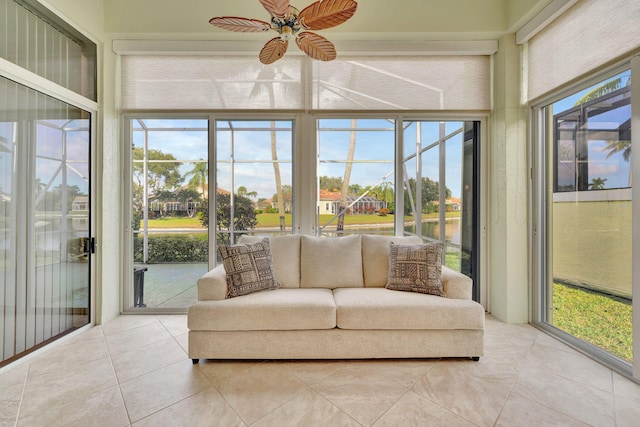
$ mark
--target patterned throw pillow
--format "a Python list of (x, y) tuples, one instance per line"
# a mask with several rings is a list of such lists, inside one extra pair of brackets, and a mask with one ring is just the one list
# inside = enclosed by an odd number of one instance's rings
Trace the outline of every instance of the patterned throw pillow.
[(231, 298), (252, 293), (261, 290), (278, 289), (280, 285), (275, 276), (275, 270), (273, 264), (270, 246), (268, 237), (260, 241), (252, 244), (239, 244), (227, 246), (222, 245), (218, 247), (218, 251), (222, 259), (226, 274), (228, 289), (226, 298)]
[(385, 288), (393, 290), (416, 292), (435, 295), (442, 297), (446, 296), (443, 290), (441, 274), (442, 270), (442, 258), (444, 246), (441, 241), (427, 244), (409, 245), (390, 244), (388, 282)]

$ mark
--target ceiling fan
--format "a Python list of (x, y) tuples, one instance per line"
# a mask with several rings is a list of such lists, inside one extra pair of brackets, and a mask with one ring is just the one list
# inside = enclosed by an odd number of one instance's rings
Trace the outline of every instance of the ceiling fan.
[(265, 32), (271, 30), (275, 31), (280, 35), (268, 41), (259, 53), (259, 59), (264, 64), (270, 64), (283, 57), (287, 50), (290, 39), (294, 37), (297, 45), (303, 52), (312, 58), (323, 61), (329, 61), (335, 59), (337, 55), (334, 45), (324, 37), (306, 30), (320, 30), (336, 26), (346, 21), (353, 16), (357, 8), (357, 2), (353, 0), (319, 0), (300, 11), (291, 5), (289, 0), (258, 0), (271, 15), (271, 23), (255, 19), (227, 16), (213, 18), (208, 22), (217, 27), (236, 32)]

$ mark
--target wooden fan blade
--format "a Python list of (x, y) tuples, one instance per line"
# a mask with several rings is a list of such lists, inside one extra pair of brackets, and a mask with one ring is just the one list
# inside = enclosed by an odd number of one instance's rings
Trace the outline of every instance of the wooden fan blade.
[(346, 21), (353, 16), (357, 8), (357, 3), (353, 0), (320, 0), (308, 6), (299, 13), (298, 20), (302, 27), (306, 29), (319, 30), (334, 27)]
[(263, 6), (272, 16), (283, 19), (289, 16), (290, 10), (290, 0), (259, 0)]
[(288, 47), (288, 41), (284, 40), (279, 37), (276, 37), (267, 42), (259, 54), (260, 61), (264, 64), (270, 64), (282, 58), (286, 52)]
[(322, 36), (311, 32), (303, 32), (298, 34), (296, 41), (299, 48), (311, 58), (323, 61), (330, 61), (335, 59), (337, 55), (336, 53), (335, 46), (328, 40)]
[(215, 17), (210, 20), (209, 23), (217, 27), (227, 30), (237, 32), (261, 32), (271, 30), (271, 24), (260, 20), (226, 16), (227, 17)]

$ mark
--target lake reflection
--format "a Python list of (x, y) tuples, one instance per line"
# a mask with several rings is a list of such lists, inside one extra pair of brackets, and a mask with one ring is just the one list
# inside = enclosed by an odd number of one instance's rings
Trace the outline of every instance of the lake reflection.
[[(452, 218), (445, 221), (445, 241), (455, 245), (460, 245), (460, 218)], [(438, 240), (439, 240), (439, 231), (440, 233), (439, 221), (422, 222), (422, 235)], [(405, 230), (412, 233), (415, 233), (415, 224), (405, 226)]]
[[(460, 246), (461, 236), (460, 218), (450, 218), (446, 220), (445, 227), (445, 241), (455, 246)], [(347, 225), (344, 232), (345, 235), (354, 234), (362, 234), (367, 233), (381, 235), (386, 235), (393, 236), (394, 232), (392, 227), (360, 227), (349, 229)], [(439, 240), (439, 220), (430, 220), (422, 223), (422, 236), (428, 237)], [(415, 224), (405, 224), (405, 231), (411, 233), (415, 233)], [(333, 235), (336, 231), (331, 229), (331, 232), (325, 232), (322, 234), (328, 234)]]

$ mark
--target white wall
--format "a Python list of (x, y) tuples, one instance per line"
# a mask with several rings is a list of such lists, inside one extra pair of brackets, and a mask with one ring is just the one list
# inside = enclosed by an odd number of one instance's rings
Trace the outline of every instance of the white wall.
[(499, 51), (494, 57), (494, 104), (491, 121), (492, 125), (489, 144), (488, 180), (489, 184), (488, 259), (489, 305), (491, 313), (501, 320), (511, 323), (528, 323), (529, 291), (528, 258), (528, 178), (526, 123), (526, 110), (520, 100), (521, 74), (520, 47), (515, 44), (515, 34), (502, 36), (499, 42)]

